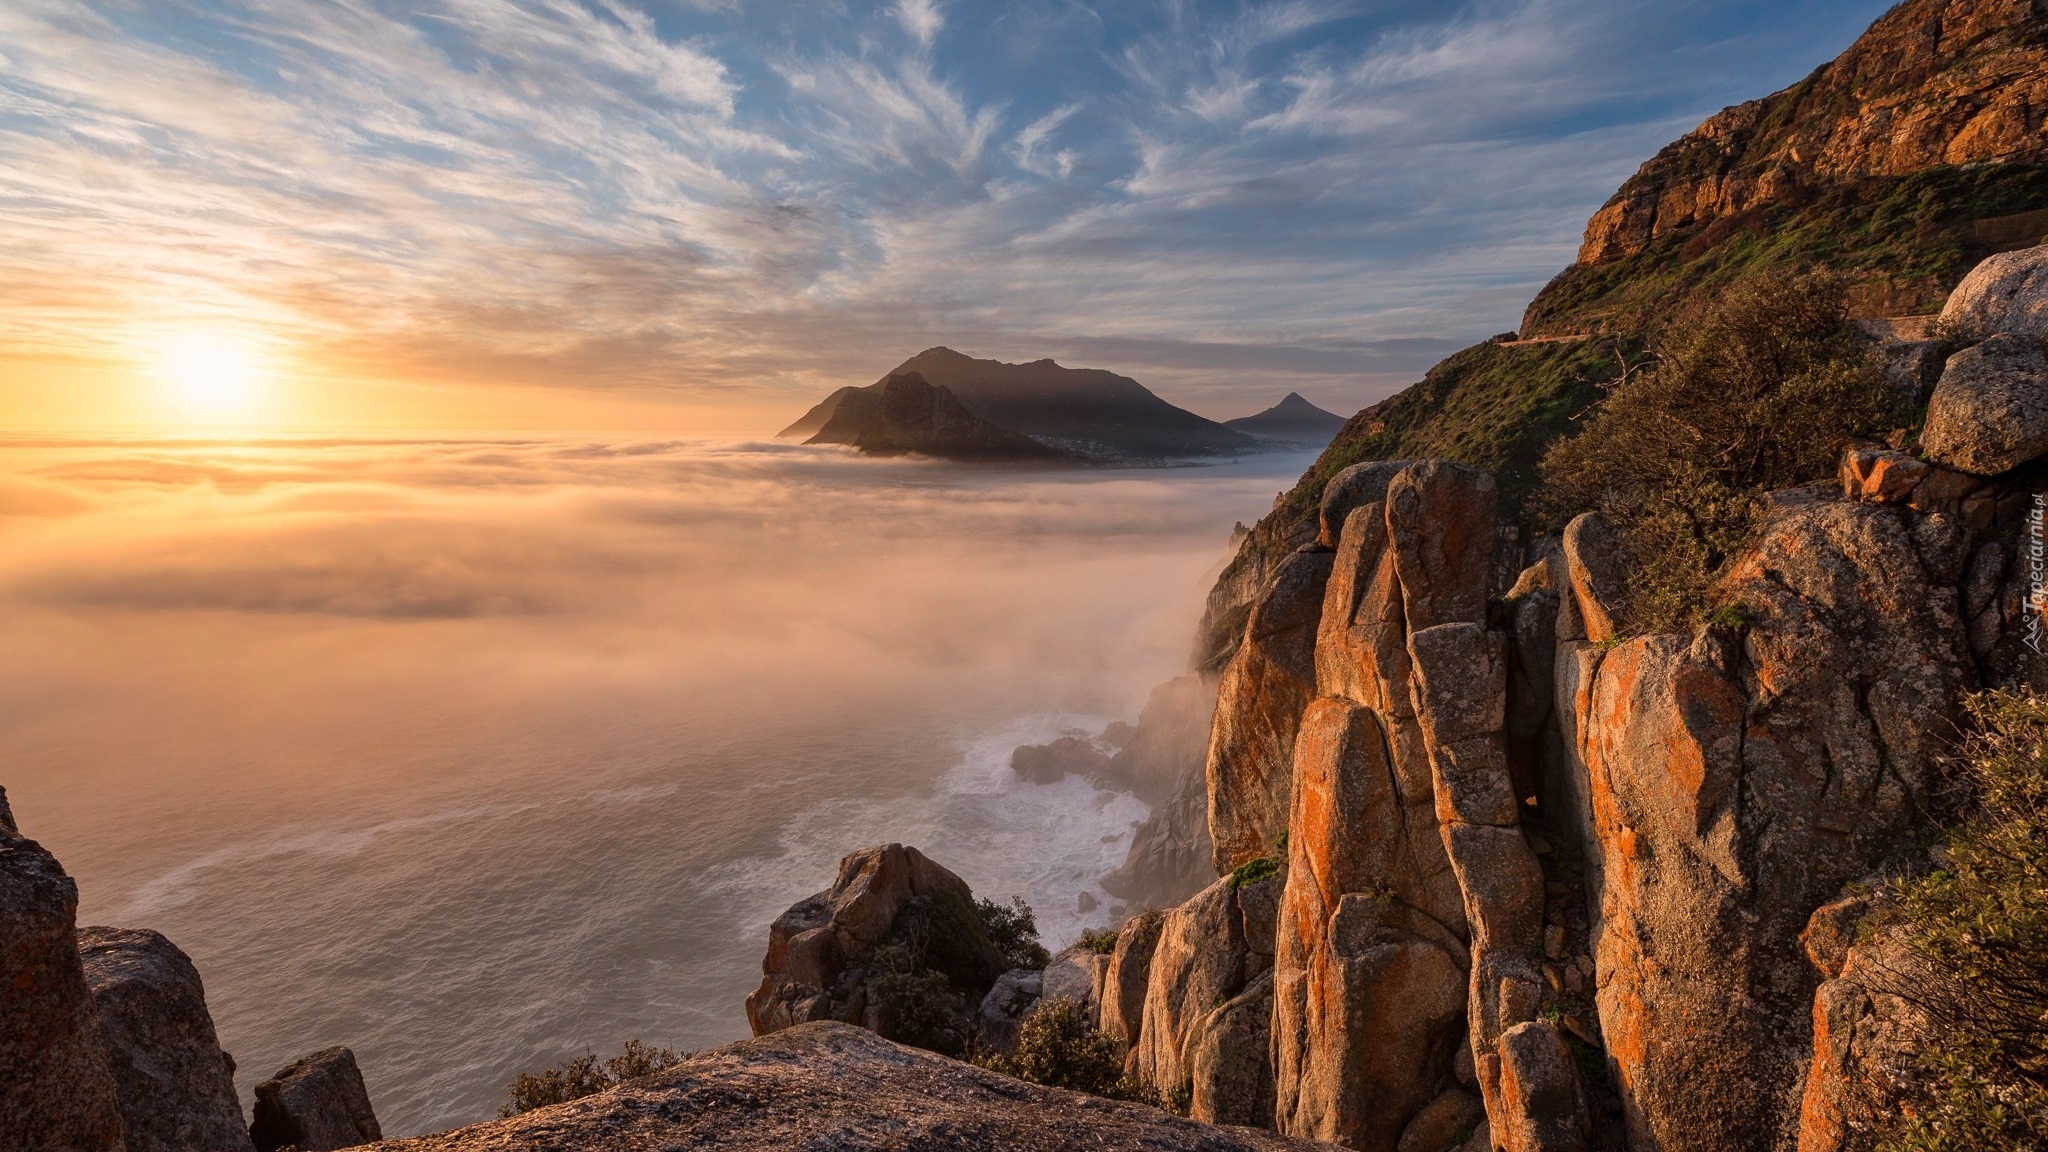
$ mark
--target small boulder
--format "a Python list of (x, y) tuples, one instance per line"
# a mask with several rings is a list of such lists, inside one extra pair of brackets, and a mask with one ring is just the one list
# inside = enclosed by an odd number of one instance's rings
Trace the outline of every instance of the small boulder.
[(1563, 1036), (1547, 1024), (1527, 1021), (1502, 1034), (1499, 1044), (1503, 1109), (1505, 1115), (1494, 1117), (1500, 1145), (1509, 1152), (1583, 1152), (1588, 1146), (1588, 1118), (1576, 1072)]
[(1072, 773), (1094, 781), (1106, 777), (1111, 767), (1111, 757), (1083, 734), (1068, 733), (1048, 744), (1019, 746), (1012, 753), (1011, 768), (1016, 775), (1032, 783), (1047, 784), (1056, 782)]
[(90, 927), (80, 930), (78, 944), (86, 984), (94, 1000), (126, 1130), (126, 1152), (249, 1152), (251, 1145), (226, 1058), (219, 1045), (198, 972), (189, 958), (166, 938), (153, 931)]
[(1923, 442), (1927, 459), (1975, 475), (1997, 476), (2048, 452), (2048, 352), (2039, 336), (1998, 335), (1952, 356), (1930, 401)]
[(1010, 1054), (1015, 1051), (1022, 1021), (1045, 996), (1042, 972), (1018, 968), (999, 977), (981, 1002), (976, 1016), (981, 1050)]
[(1949, 297), (1941, 315), (1943, 321), (1967, 330), (1989, 334), (2003, 333), (2048, 338), (2048, 245), (1989, 256), (1967, 275)]
[(304, 1056), (257, 1085), (253, 1124), (249, 1133), (257, 1152), (273, 1152), (293, 1145), (301, 1152), (327, 1152), (382, 1140), (382, 1135), (353, 1053), (347, 1047), (333, 1047)]
[(110, 1074), (94, 1005), (86, 986), (75, 934), (77, 887), (51, 854), (37, 843), (16, 834), (10, 814), (0, 829), (0, 1022), (0, 1147), (13, 1152), (122, 1152), (123, 1126), (114, 1080)]
[(1111, 960), (1111, 956), (1076, 945), (1060, 952), (1042, 972), (1042, 995), (1047, 998), (1063, 997), (1083, 1006), (1087, 1019), (1092, 1023), (1098, 1023), (1101, 992)]

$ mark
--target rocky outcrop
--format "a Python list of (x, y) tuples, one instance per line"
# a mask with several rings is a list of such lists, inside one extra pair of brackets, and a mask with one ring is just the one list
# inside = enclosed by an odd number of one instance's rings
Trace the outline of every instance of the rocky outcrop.
[(345, 1047), (331, 1047), (302, 1057), (256, 1086), (253, 1122), (249, 1134), (258, 1152), (275, 1152), (294, 1147), (301, 1152), (324, 1152), (370, 1143), (383, 1138), (353, 1052)]
[(1925, 1005), (1927, 992), (1942, 977), (1900, 941), (1895, 927), (1859, 935), (1859, 924), (1877, 905), (1872, 897), (1856, 896), (1835, 901), (1815, 911), (1803, 936), (1808, 957), (1824, 979), (1814, 996), (1812, 1016), (1813, 1054), (1803, 1089), (1796, 1152), (1848, 1152), (1871, 1145), (1874, 1120), (1893, 1114), (1904, 1095), (1922, 1073), (1918, 1058), (1934, 1030)]
[(1272, 854), (1279, 835), (1287, 829), (1290, 808), (1294, 735), (1302, 710), (1315, 695), (1315, 636), (1334, 554), (1310, 546), (1283, 559), (1248, 617), (1243, 640), (1223, 673), (1207, 751), (1207, 823), (1213, 847), (1214, 874), (1225, 873), (1245, 862)]
[(198, 973), (190, 959), (166, 938), (154, 931), (88, 927), (77, 933), (85, 983), (93, 998), (123, 1120), (127, 1152), (249, 1152), (252, 1142), (233, 1086), (232, 1065), (219, 1046)]
[(1929, 401), (1924, 438), (1927, 459), (1964, 472), (1988, 476), (2006, 472), (2048, 453), (2048, 348), (2040, 337), (1997, 334), (1951, 357)]
[(2048, 244), (1990, 256), (1969, 273), (1950, 295), (1940, 318), (1955, 330), (1982, 335), (1998, 333), (2048, 340)]
[(1795, 1132), (1813, 979), (1797, 940), (1811, 913), (1846, 881), (1876, 866), (1917, 818), (1960, 695), (1977, 682), (1953, 595), (1921, 549), (1920, 516), (1897, 506), (1819, 501), (1791, 511), (1772, 524), (1726, 585), (1752, 623), (1743, 631), (1638, 637), (1594, 656), (1573, 698), (1575, 739), (1589, 778), (1602, 878), (1598, 974), (1600, 1023), (1635, 1147), (1683, 1150), (1767, 1149), (1790, 1140)]
[(1047, 998), (1064, 998), (1082, 1006), (1087, 1019), (1099, 1022), (1107, 978), (1112, 960), (1111, 955), (1097, 952), (1081, 945), (1074, 945), (1055, 955), (1041, 974), (1042, 997)]
[(1151, 964), (1163, 929), (1164, 913), (1149, 911), (1129, 919), (1121, 928), (1105, 976), (1098, 1025), (1101, 1030), (1122, 1042), (1131, 1053), (1126, 1063), (1127, 1071), (1135, 1068), (1137, 1043), (1142, 1030)]
[(1910, 0), (1885, 14), (1843, 55), (1796, 85), (1768, 98), (1725, 109), (1648, 162), (1590, 221), (1578, 259), (1593, 266), (1640, 250), (1655, 240), (1785, 199), (1818, 182), (1909, 174), (1948, 165), (2048, 159), (2048, 139), (2040, 130), (2048, 108), (2048, 55), (2038, 40), (2042, 12), (2031, 0)]
[(75, 883), (41, 845), (18, 834), (10, 811), (0, 823), (0, 1023), (0, 1147), (21, 1152), (123, 1152), (123, 1121), (115, 1083), (110, 1071), (94, 1002), (87, 988), (74, 930), (78, 896)]
[(1271, 1010), (1271, 981), (1265, 978), (1273, 963), (1274, 914), (1280, 885), (1276, 879), (1240, 885), (1225, 878), (1159, 918), (1130, 1065), (1133, 1073), (1168, 1098), (1186, 1097), (1193, 1117), (1217, 1123), (1265, 1124), (1272, 1114), (1270, 1057), (1266, 1026)]
[(793, 1149), (833, 1149), (848, 1152), (1067, 1152), (1078, 1147), (1116, 1152), (1304, 1152), (1327, 1147), (1251, 1129), (1212, 1127), (1149, 1108), (1031, 1084), (890, 1042), (864, 1030), (831, 1023), (813, 1023), (699, 1054), (663, 1071), (596, 1096), (501, 1121), (381, 1146), (380, 1152), (625, 1152), (670, 1148), (714, 1148), (729, 1152), (789, 1152)]
[(1022, 1022), (1044, 997), (1042, 971), (1019, 969), (1005, 973), (996, 980), (979, 1004), (976, 1015), (978, 1051), (1008, 1055), (1014, 1054)]
[[(1481, 471), (1427, 461), (1399, 468), (1379, 501), (1358, 501), (1343, 517), (1316, 646), (1318, 698), (1304, 713), (1296, 743), (1288, 880), (1280, 913), (1275, 979), (1276, 1115), (1280, 1129), (1370, 1149), (1394, 1149), (1433, 1102), (1464, 1085), (1492, 1093), (1498, 1064), (1492, 1045), (1506, 1026), (1527, 1018), (1539, 1008), (1528, 952), (1540, 927), (1542, 880), (1516, 826), (1518, 806), (1502, 743), (1506, 673), (1502, 636), (1486, 627), (1488, 585), (1496, 546), (1493, 479)], [(1477, 1039), (1480, 1060), (1462, 1082), (1454, 1068), (1458, 1052)]]
[(971, 891), (964, 881), (915, 849), (891, 843), (845, 856), (833, 887), (793, 906), (772, 924), (762, 983), (746, 1002), (748, 1021), (757, 1036), (810, 1021), (831, 1020), (862, 1024), (888, 1035), (893, 1026), (882, 1004), (871, 1003), (865, 986), (878, 948), (898, 938), (900, 918), (913, 908), (926, 925), (921, 965), (944, 975), (956, 990), (977, 1004), (1008, 967), (978, 920)]

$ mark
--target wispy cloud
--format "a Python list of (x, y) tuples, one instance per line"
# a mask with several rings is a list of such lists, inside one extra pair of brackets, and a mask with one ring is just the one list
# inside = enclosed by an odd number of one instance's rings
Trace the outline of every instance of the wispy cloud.
[[(576, 0), (171, 0), (136, 6), (18, 0), (0, 13), (0, 357), (118, 361), (142, 327), (208, 317), (244, 322), (349, 370), (391, 376), (755, 396), (786, 405), (825, 385), (869, 378), (929, 342), (1030, 358), (1119, 339), (1134, 358), (1112, 365), (1223, 416), (1292, 386), (1337, 407), (1361, 403), (1420, 367), (1343, 359), (1358, 340), (1472, 339), (1509, 325), (1531, 291), (1569, 259), (1582, 221), (1641, 157), (1721, 105), (1793, 79), (1847, 42), (1878, 0), (1832, 0), (1791, 14), (1736, 0), (1651, 12), (1613, 0), (1477, 0), (1462, 5), (1190, 2), (1142, 10), (1055, 0), (944, 7), (932, 0), (833, 6)], [(1143, 348), (1270, 348), (1270, 372), (1206, 369)]]

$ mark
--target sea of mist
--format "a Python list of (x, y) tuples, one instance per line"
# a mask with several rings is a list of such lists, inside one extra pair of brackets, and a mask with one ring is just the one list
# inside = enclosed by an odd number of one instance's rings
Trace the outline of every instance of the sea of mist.
[(992, 898), (1025, 897), (1055, 949), (1111, 913), (1096, 881), (1120, 861), (1145, 804), (1073, 779), (1032, 786), (1008, 771), (1013, 746), (1135, 715), (1153, 683), (1182, 671), (1201, 601), (1237, 520), (1252, 521), (1308, 462), (1291, 454), (1175, 469), (986, 472), (768, 442), (512, 436), (406, 440), (0, 440), (0, 776), (24, 832), (52, 849), (80, 883), (82, 921), (162, 930), (196, 960), (242, 1092), (295, 1055), (336, 1043), (356, 1049), (388, 1136), (488, 1119), (513, 1075), (635, 1037), (692, 1050), (740, 1038), (770, 919), (826, 884), (844, 851), (890, 840), (918, 845)]

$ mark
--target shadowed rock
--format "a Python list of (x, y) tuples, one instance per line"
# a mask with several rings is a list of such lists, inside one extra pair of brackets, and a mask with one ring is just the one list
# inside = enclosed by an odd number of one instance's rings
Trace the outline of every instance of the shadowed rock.
[(302, 1057), (255, 1087), (254, 1119), (250, 1135), (258, 1152), (274, 1152), (294, 1146), (301, 1152), (326, 1152), (381, 1140), (381, 1132), (353, 1053), (346, 1047), (332, 1047)]
[(218, 1043), (198, 972), (189, 958), (166, 938), (154, 931), (91, 927), (79, 931), (78, 944), (86, 983), (94, 1001), (125, 1125), (127, 1152), (248, 1152), (252, 1141), (235, 1093), (230, 1066)]
[(95, 1007), (86, 986), (75, 933), (77, 887), (54, 858), (35, 841), (20, 837), (9, 812), (0, 833), (0, 1147), (13, 1152), (123, 1152), (123, 1127), (115, 1084), (109, 1070)]
[(1924, 439), (1926, 458), (1968, 473), (1988, 476), (2006, 472), (2048, 452), (2048, 350), (2038, 336), (1996, 335), (1951, 357), (1929, 403)]

